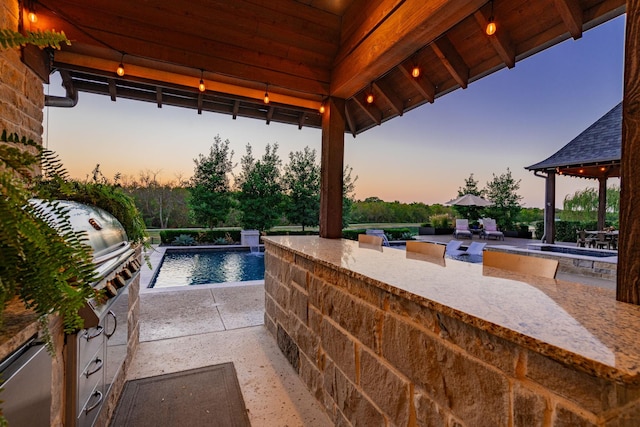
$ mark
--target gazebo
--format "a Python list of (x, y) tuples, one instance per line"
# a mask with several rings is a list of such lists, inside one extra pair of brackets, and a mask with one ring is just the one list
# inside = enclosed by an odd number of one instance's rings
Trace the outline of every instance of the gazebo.
[(555, 209), (555, 185), (556, 175), (576, 177), (599, 180), (598, 230), (602, 230), (605, 225), (606, 203), (606, 188), (607, 178), (620, 176), (622, 126), (622, 103), (620, 103), (563, 147), (547, 159), (524, 168), (533, 172), (537, 176), (544, 177), (546, 181), (545, 202), (545, 223), (543, 241), (549, 243), (554, 243), (555, 229), (554, 215)]

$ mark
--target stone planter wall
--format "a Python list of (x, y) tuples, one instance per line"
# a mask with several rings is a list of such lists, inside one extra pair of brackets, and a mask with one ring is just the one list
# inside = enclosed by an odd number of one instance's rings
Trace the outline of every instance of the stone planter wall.
[(496, 427), (501, 426), (636, 426), (640, 419), (640, 386), (620, 384), (585, 373), (407, 299), (396, 296), (334, 268), (266, 242), (265, 305), (265, 324), (292, 365), (315, 398), (322, 403), (335, 425)]

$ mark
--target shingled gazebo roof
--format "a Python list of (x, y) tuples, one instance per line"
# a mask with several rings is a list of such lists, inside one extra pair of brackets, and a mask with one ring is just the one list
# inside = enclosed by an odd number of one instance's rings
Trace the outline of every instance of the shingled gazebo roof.
[(622, 124), (622, 102), (612, 109), (579, 135), (554, 154), (545, 160), (524, 168), (533, 171), (549, 171), (554, 170), (560, 174), (589, 178), (610, 177), (619, 177), (620, 171)]

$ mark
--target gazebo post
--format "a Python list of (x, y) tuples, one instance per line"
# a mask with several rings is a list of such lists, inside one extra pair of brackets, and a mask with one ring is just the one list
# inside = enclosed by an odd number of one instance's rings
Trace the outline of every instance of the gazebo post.
[(556, 175), (555, 171), (548, 171), (545, 180), (545, 198), (544, 221), (544, 235), (543, 242), (551, 244), (555, 243), (555, 215)]
[(343, 171), (344, 153), (345, 115), (345, 100), (331, 97), (325, 103), (325, 110), (322, 120), (321, 178), (320, 201), (320, 237), (329, 238), (341, 238), (342, 232)]
[(622, 113), (622, 139), (620, 216), (620, 226), (617, 279), (617, 300), (624, 302), (640, 305), (640, 251), (638, 247), (640, 240), (640, 177), (640, 171), (637, 167), (640, 162), (640, 0), (626, 0), (626, 23), (624, 85)]
[(604, 230), (606, 223), (607, 196), (607, 177), (598, 177), (599, 185), (598, 211), (597, 218), (597, 226), (598, 230)]

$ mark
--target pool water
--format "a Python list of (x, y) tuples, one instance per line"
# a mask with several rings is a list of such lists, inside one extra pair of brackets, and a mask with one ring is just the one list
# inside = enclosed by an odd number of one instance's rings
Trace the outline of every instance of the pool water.
[(237, 282), (264, 279), (264, 254), (245, 251), (198, 250), (186, 252), (182, 251), (178, 252), (167, 251), (156, 276), (149, 286), (153, 288), (198, 285), (216, 283)]

